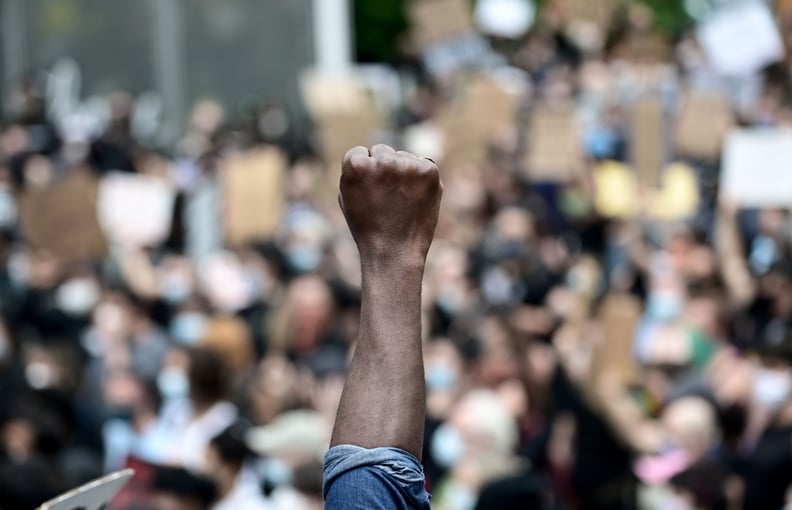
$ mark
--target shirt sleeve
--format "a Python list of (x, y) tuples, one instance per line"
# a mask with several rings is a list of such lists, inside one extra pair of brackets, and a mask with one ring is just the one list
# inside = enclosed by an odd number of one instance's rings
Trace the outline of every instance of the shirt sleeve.
[(383, 448), (367, 449), (349, 445), (340, 445), (331, 448), (325, 456), (324, 471), (324, 494), (327, 510), (341, 509), (362, 510), (429, 510), (430, 496), (426, 490), (423, 469), (417, 458), (405, 451), (394, 448)]

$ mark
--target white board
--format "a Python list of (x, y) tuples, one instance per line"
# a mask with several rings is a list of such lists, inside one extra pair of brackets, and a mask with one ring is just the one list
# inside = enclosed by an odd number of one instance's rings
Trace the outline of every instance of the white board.
[(113, 173), (103, 178), (100, 183), (98, 199), (98, 214), (100, 223), (108, 239), (120, 245), (141, 247), (162, 242), (170, 233), (176, 191), (164, 180), (149, 176), (117, 173)]
[(733, 131), (727, 138), (722, 159), (723, 165), (721, 176), (721, 193), (739, 205), (745, 207), (763, 207), (790, 206), (792, 202), (792, 130), (756, 128)]
[(763, 2), (749, 1), (726, 8), (698, 27), (697, 36), (711, 64), (715, 70), (726, 75), (737, 76), (753, 74), (767, 65), (781, 60), (785, 54), (783, 42), (769, 8)]
[(95, 480), (87, 484), (72, 490), (41, 505), (38, 510), (103, 510), (108, 507), (110, 502), (123, 487), (134, 475), (134, 471), (130, 469), (125, 469)]

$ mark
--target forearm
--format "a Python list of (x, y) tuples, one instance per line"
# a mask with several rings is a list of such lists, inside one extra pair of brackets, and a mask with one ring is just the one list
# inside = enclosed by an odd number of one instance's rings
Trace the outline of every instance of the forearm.
[(735, 216), (723, 211), (718, 211), (715, 229), (715, 246), (720, 272), (726, 285), (732, 305), (739, 307), (743, 306), (752, 300), (755, 292), (751, 275), (746, 262), (742, 254), (742, 248)]
[(331, 445), (348, 444), (369, 448), (382, 447), (396, 447), (411, 453), (419, 458), (422, 450), (425, 406), (425, 388), (421, 339), (421, 293), (423, 263), (398, 262), (363, 263), (362, 300), (360, 327), (358, 338), (335, 424)]

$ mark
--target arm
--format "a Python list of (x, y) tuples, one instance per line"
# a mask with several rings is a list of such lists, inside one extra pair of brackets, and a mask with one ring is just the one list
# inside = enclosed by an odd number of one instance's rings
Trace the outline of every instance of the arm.
[(348, 444), (366, 448), (397, 447), (420, 458), (423, 440), (425, 397), (421, 331), (421, 289), (425, 258), (433, 236), (438, 217), (442, 188), (437, 167), (433, 162), (378, 144), (369, 151), (361, 146), (350, 150), (344, 158), (341, 181), (340, 204), (360, 252), (362, 276), (362, 303), (359, 335), (334, 426), (331, 446)]
[(740, 308), (750, 303), (755, 296), (756, 291), (755, 284), (742, 252), (736, 217), (736, 208), (725, 202), (720, 204), (717, 213), (715, 231), (715, 244), (720, 272), (727, 288), (731, 304), (736, 308)]

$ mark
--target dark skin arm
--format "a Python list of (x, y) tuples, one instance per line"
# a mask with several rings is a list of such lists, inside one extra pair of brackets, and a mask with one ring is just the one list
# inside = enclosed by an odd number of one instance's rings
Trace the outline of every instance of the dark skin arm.
[(428, 160), (378, 144), (369, 151), (364, 146), (351, 149), (344, 158), (339, 201), (361, 256), (362, 284), (362, 302), (359, 334), (333, 431), (331, 446), (347, 444), (368, 448), (397, 447), (420, 458), (423, 441), (425, 393), (421, 332), (421, 288), (426, 256), (434, 234), (443, 189), (437, 166)]

